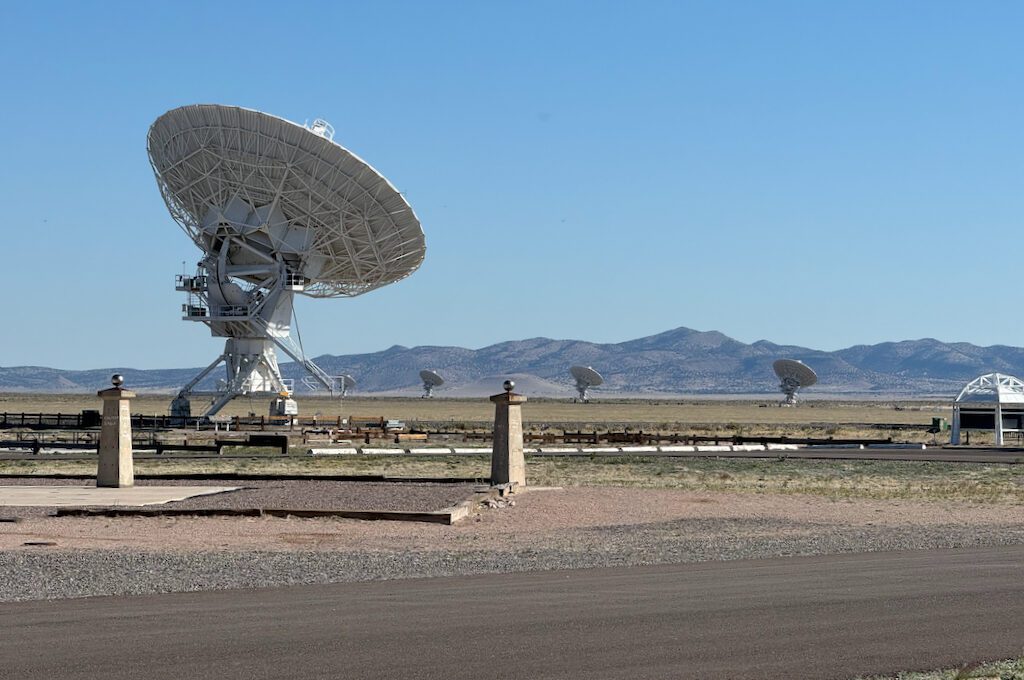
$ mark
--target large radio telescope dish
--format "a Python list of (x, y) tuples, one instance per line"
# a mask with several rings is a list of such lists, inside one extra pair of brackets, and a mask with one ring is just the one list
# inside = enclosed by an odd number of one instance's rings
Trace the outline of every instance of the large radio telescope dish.
[(445, 383), (443, 378), (436, 372), (432, 370), (421, 370), (419, 375), (423, 383), (423, 387), (424, 393), (421, 398), (429, 398), (433, 396), (433, 389)]
[(333, 392), (347, 390), (343, 376), (329, 376), (315, 365), (290, 336), (293, 294), (315, 297), (355, 296), (404, 278), (417, 269), (425, 255), (424, 236), (417, 217), (404, 197), (376, 169), (333, 141), (334, 128), (320, 118), (307, 127), (255, 110), (219, 105), (193, 105), (167, 111), (151, 125), (146, 148), (163, 198), (172, 216), (205, 254), (194, 277), (179, 276), (178, 289), (189, 295), (183, 318), (208, 324), (213, 335), (228, 338), (224, 354), (179, 393), (178, 415), (185, 414), (188, 394), (205, 375), (223, 360), (228, 370), (227, 384), (217, 392), (207, 415), (213, 415), (235, 395), (292, 392), (281, 377), (274, 350), (275, 345), (305, 367), (316, 381)]
[[(159, 117), (150, 128), (146, 146), (160, 189), (171, 215), (202, 250), (217, 253), (228, 235), (237, 242), (233, 260), (261, 262), (260, 254), (271, 254), (288, 265), (289, 272), (304, 279), (303, 294), (316, 297), (353, 296), (405, 278), (419, 267), (425, 255), (424, 236), (418, 219), (407, 201), (389, 181), (359, 157), (332, 141), (333, 127), (318, 119), (310, 128), (258, 111), (219, 105), (194, 105), (171, 110)], [(258, 283), (260, 274), (240, 275), (243, 279)], [(247, 247), (255, 248), (256, 253), (243, 253)]]
[(781, 381), (779, 389), (785, 396), (783, 403), (787, 405), (795, 405), (797, 401), (796, 394), (800, 388), (814, 385), (817, 381), (817, 375), (811, 368), (798, 360), (786, 359), (778, 359), (773, 364), (773, 369)]
[(589, 401), (588, 391), (591, 387), (595, 387), (603, 384), (604, 379), (597, 371), (590, 367), (578, 366), (572, 366), (569, 370), (570, 374), (575, 380), (579, 400), (585, 403)]

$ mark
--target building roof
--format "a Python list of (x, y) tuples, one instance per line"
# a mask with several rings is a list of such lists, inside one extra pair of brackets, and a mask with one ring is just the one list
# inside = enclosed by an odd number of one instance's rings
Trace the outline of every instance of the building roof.
[(1024, 382), (1013, 376), (997, 373), (991, 373), (977, 377), (966, 385), (956, 398), (956, 403), (1008, 403), (1019, 404), (1024, 403)]

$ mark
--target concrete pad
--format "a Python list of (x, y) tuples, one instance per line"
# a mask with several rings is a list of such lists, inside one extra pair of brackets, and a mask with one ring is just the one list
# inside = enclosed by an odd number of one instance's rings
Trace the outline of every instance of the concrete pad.
[(0, 486), (0, 506), (42, 507), (97, 506), (136, 506), (157, 505), (203, 495), (207, 495), (237, 490), (242, 487), (182, 486), (147, 486), (99, 488), (94, 486)]

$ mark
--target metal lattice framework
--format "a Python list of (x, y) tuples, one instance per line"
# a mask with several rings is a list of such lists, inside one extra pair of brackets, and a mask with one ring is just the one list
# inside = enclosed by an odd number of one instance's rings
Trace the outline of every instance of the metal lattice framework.
[(966, 402), (990, 402), (1013, 403), (1024, 403), (1024, 382), (1014, 376), (997, 373), (990, 373), (978, 377), (968, 383), (961, 391), (955, 401), (959, 403)]
[[(950, 439), (951, 444), (959, 445), (962, 430), (977, 429), (992, 430), (994, 434), (994, 443), (998, 446), (1004, 445), (1004, 432), (1024, 432), (1024, 382), (1014, 376), (998, 373), (988, 373), (980, 376), (969, 382), (959, 393), (953, 404), (953, 420)], [(966, 418), (966, 424), (961, 421)]]
[(309, 128), (262, 112), (218, 105), (195, 105), (174, 109), (161, 116), (149, 130), (148, 152), (162, 195), (172, 216), (203, 251), (215, 250), (218, 226), (232, 225), (261, 251), (277, 253), (308, 281), (302, 293), (314, 297), (354, 296), (405, 278), (419, 267), (425, 255), (424, 237), (418, 218), (402, 195), (377, 170), (327, 137), (334, 131), (321, 120)]

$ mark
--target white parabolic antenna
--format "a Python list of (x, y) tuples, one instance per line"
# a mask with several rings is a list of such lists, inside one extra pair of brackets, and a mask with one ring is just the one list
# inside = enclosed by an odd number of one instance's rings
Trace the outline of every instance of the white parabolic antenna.
[(797, 390), (803, 387), (808, 387), (817, 383), (817, 375), (811, 368), (798, 360), (786, 359), (778, 359), (773, 364), (773, 369), (781, 381), (779, 389), (785, 396), (784, 404), (793, 405), (797, 403), (796, 394)]
[(433, 389), (445, 383), (443, 378), (435, 371), (426, 369), (420, 371), (419, 375), (423, 383), (423, 387), (424, 393), (421, 398), (429, 398), (433, 396)]
[(320, 118), (307, 127), (255, 110), (217, 105), (191, 105), (166, 112), (153, 123), (146, 138), (149, 158), (168, 211), (204, 253), (195, 276), (178, 276), (177, 288), (187, 294), (183, 319), (205, 323), (214, 336), (227, 338), (224, 353), (183, 388), (171, 408), (176, 415), (188, 415), (188, 398), (197, 384), (223, 361), (228, 379), (214, 394), (206, 416), (214, 414), (236, 395), (292, 393), (292, 385), (281, 377), (275, 351), (278, 347), (307, 370), (315, 383), (335, 394), (347, 390), (344, 377), (328, 375), (304, 354), (301, 343), (291, 336), (294, 294), (316, 297), (352, 297), (405, 278), (419, 267), (425, 255), (424, 235), (415, 213), (397, 189), (367, 163), (333, 141), (333, 128)]
[(344, 374), (335, 376), (334, 380), (336, 388), (340, 392), (340, 396), (343, 397), (347, 396), (349, 390), (357, 384), (353, 376), (349, 374)]
[(589, 401), (588, 391), (591, 387), (595, 387), (603, 384), (604, 379), (597, 371), (590, 367), (578, 366), (572, 366), (569, 372), (576, 382), (576, 388), (579, 396), (579, 400), (585, 402)]

